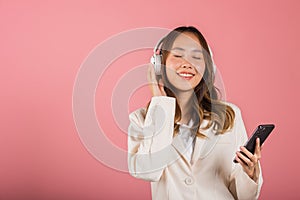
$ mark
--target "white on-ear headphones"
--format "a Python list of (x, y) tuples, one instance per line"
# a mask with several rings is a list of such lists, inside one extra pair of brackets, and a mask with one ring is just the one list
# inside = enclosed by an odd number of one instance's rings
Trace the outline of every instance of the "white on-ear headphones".
[(164, 36), (163, 38), (159, 40), (159, 41), (156, 45), (154, 49), (154, 53), (152, 57), (151, 58), (150, 62), (154, 65), (154, 70), (156, 75), (161, 75), (161, 67), (162, 59), (162, 55), (160, 47), (162, 43), (165, 38)]
[[(154, 49), (154, 53), (150, 60), (150, 61), (154, 66), (155, 75), (161, 75), (161, 69), (162, 59), (162, 55), (160, 47), (163, 42), (165, 38), (164, 36), (163, 38), (159, 40)], [(213, 54), (209, 45), (207, 43), (209, 51), (211, 58), (213, 67), (213, 71), (215, 74), (217, 68), (213, 59)]]
[(208, 44), (207, 42), (208, 47), (212, 62), (213, 68), (213, 72), (215, 75), (217, 67), (214, 61), (213, 57), (213, 53), (209, 45)]

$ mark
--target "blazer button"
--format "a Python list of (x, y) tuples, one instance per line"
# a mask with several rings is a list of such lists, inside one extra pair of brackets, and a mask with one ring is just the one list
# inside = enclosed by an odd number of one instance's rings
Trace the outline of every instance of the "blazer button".
[(185, 183), (188, 185), (190, 185), (194, 183), (194, 181), (192, 177), (188, 177), (185, 179)]

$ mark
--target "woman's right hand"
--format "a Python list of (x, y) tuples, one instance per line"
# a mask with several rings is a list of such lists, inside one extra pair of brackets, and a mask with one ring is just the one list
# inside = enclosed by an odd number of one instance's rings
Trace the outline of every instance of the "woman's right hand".
[(159, 81), (157, 81), (154, 69), (154, 65), (150, 63), (148, 67), (147, 77), (149, 84), (150, 89), (153, 96), (166, 96), (166, 92), (165, 92), (163, 83), (162, 79), (159, 79)]

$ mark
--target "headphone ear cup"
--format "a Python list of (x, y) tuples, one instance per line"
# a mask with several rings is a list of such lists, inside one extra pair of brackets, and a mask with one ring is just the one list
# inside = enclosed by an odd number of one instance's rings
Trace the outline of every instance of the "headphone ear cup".
[(154, 67), (156, 76), (157, 75), (161, 75), (161, 66), (162, 56), (160, 55), (155, 55), (155, 64)]
[(160, 55), (154, 54), (151, 58), (150, 62), (154, 65), (155, 76), (156, 75), (161, 75), (161, 62), (162, 58), (161, 60), (162, 56)]

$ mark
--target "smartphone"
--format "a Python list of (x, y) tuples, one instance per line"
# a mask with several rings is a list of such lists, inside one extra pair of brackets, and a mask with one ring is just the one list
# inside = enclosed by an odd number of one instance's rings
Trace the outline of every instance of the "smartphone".
[[(256, 142), (256, 138), (260, 138), (260, 145), (262, 145), (267, 138), (275, 127), (275, 125), (273, 124), (262, 124), (257, 127), (252, 135), (249, 139), (244, 146), (245, 148), (253, 154), (254, 154), (255, 150)], [(237, 163), (237, 162), (234, 158), (234, 162)], [(242, 152), (243, 156), (244, 154), (247, 158), (247, 156)]]

